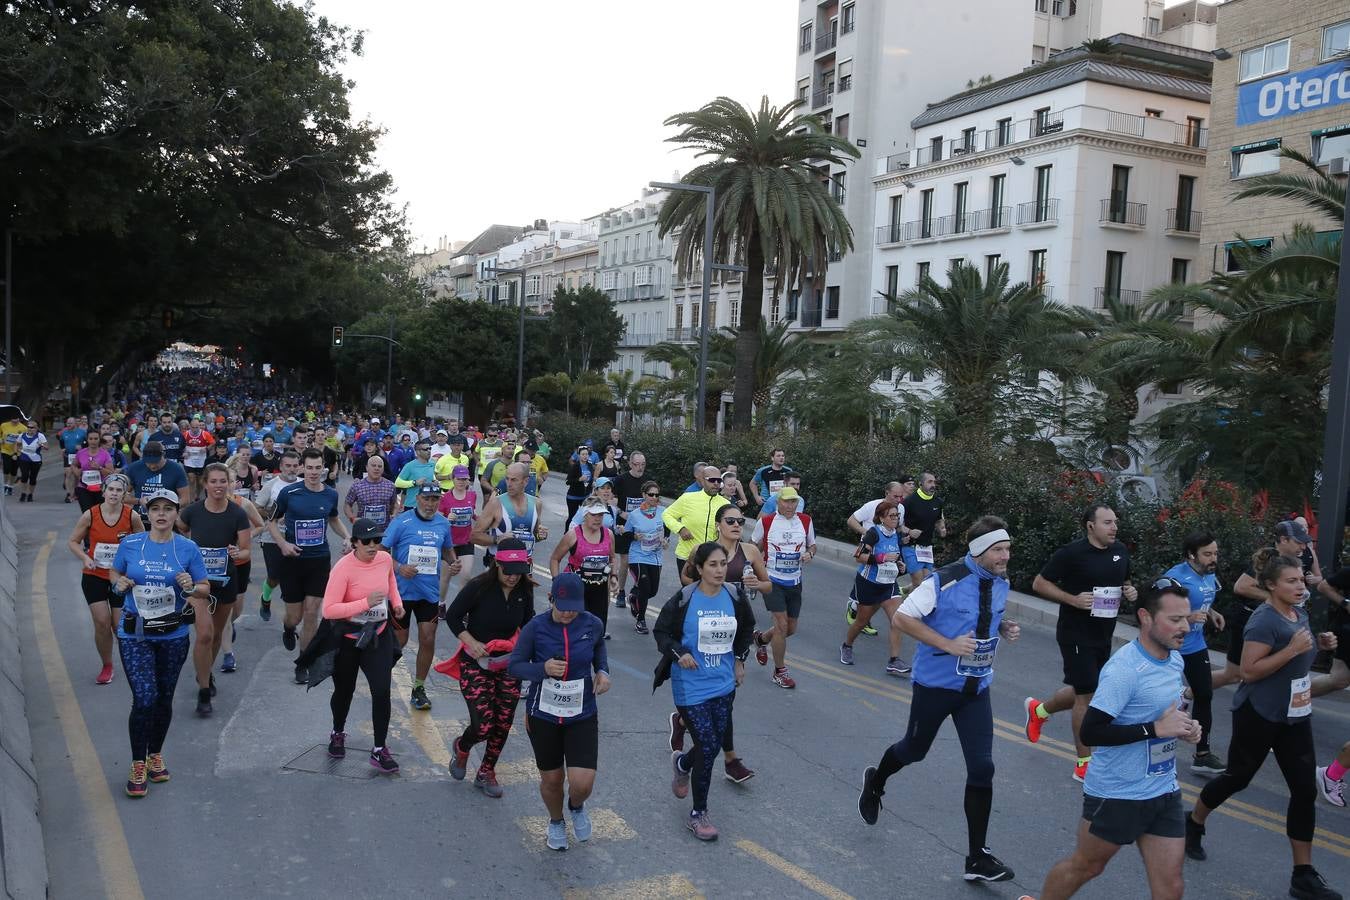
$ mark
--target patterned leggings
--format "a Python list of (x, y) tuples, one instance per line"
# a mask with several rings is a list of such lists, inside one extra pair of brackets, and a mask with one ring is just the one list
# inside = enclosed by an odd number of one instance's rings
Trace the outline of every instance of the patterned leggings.
[(681, 769), (691, 772), (693, 789), (693, 812), (704, 812), (707, 808), (707, 800), (713, 767), (723, 746), (723, 738), (729, 728), (735, 694), (734, 690), (726, 695), (710, 699), (698, 705), (677, 707), (694, 741), (694, 747), (682, 755), (679, 761)]
[(189, 637), (185, 636), (166, 640), (146, 640), (123, 637), (119, 640), (119, 650), (123, 668), (132, 692), (132, 705), (128, 723), (132, 760), (144, 761), (149, 753), (160, 753), (171, 722), (173, 698), (180, 672), (191, 648)]
[(480, 771), (492, 771), (507, 739), (520, 697), (521, 687), (520, 681), (505, 674), (492, 672), (482, 668), (474, 660), (465, 658), (460, 673), (461, 692), (466, 702), (470, 719), (465, 731), (458, 739), (458, 750), (466, 754), (478, 742), (485, 742), (485, 749)]

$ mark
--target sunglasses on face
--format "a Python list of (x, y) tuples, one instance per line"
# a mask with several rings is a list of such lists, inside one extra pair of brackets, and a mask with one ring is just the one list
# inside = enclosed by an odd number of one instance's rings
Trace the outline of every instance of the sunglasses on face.
[(742, 526), (747, 519), (743, 518), (727, 517), (723, 519), (724, 523), (730, 526)]
[(379, 544), (380, 538), (357, 538), (354, 542), (355, 544), (365, 546), (374, 545)]
[(723, 482), (723, 479), (720, 477), (711, 477), (705, 478), (705, 482), (719, 484)]
[(659, 492), (647, 492), (644, 496), (651, 498), (659, 498), (660, 495)]

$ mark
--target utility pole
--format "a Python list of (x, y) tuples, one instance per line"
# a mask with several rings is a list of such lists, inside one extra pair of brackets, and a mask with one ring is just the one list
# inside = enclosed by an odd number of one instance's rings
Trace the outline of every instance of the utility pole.
[[(1350, 462), (1350, 202), (1347, 201), (1343, 229), (1330, 374), (1318, 518), (1318, 555), (1324, 567), (1339, 568), (1341, 547), (1346, 521), (1347, 494), (1350, 490), (1350, 473), (1346, 470)], [(1350, 201), (1350, 190), (1345, 198)]]

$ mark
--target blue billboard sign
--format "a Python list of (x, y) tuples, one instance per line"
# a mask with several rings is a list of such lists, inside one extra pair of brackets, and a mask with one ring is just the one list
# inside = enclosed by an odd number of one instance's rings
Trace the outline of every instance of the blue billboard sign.
[(1286, 74), (1239, 86), (1236, 125), (1243, 126), (1274, 120), (1290, 115), (1322, 109), (1350, 102), (1350, 62), (1339, 61), (1293, 73)]

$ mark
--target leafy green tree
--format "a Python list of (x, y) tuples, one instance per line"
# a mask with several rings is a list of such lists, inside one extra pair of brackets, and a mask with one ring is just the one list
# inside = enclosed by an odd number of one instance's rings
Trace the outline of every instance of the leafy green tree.
[(565, 371), (533, 377), (525, 386), (525, 395), (533, 400), (541, 401), (546, 408), (561, 409), (570, 415), (574, 410), (582, 414), (594, 414), (611, 400), (611, 389), (603, 374), (590, 370), (584, 370), (574, 379)]
[(766, 402), (766, 417), (774, 421), (790, 420), (795, 427), (822, 432), (873, 435), (894, 418), (900, 406), (895, 397), (877, 390), (876, 384), (882, 372), (882, 365), (871, 348), (864, 344), (845, 341), (837, 344), (800, 346), (792, 372), (778, 379), (772, 399)]
[[(733, 428), (750, 429), (758, 383), (756, 367), (765, 273), (776, 276), (775, 289), (813, 275), (818, 281), (823, 275), (823, 263), (831, 249), (847, 251), (852, 248), (852, 230), (816, 167), (826, 163), (837, 166), (861, 155), (849, 140), (826, 132), (819, 117), (795, 114), (801, 100), (776, 108), (764, 97), (755, 113), (730, 98), (720, 97), (699, 109), (670, 116), (665, 124), (683, 129), (668, 141), (696, 150), (697, 156), (710, 158), (683, 176), (685, 182), (715, 188), (713, 255), (718, 263), (730, 260), (748, 267), (742, 285), (735, 360)], [(679, 231), (674, 258), (681, 277), (687, 279), (700, 270), (706, 214), (704, 194), (677, 190), (665, 200), (658, 217), (661, 236)]]
[(611, 391), (613, 403), (618, 409), (621, 420), (625, 418), (631, 424), (635, 415), (648, 409), (661, 380), (651, 375), (639, 375), (631, 371), (608, 372), (606, 378)]
[(575, 378), (585, 371), (601, 371), (618, 357), (617, 347), (625, 332), (625, 324), (607, 294), (589, 285), (584, 285), (573, 291), (559, 286), (555, 292), (547, 330), (549, 348), (554, 359), (563, 364), (563, 370)]
[[(56, 381), (148, 355), (179, 336), (246, 345), (287, 325), (331, 318), (323, 274), (331, 258), (351, 257), (354, 266), (378, 248), (402, 241), (403, 215), (389, 203), (390, 179), (374, 165), (378, 129), (351, 120), (342, 63), (360, 50), (360, 38), (298, 5), (273, 2), (206, 4), (182, 0), (139, 5), (56, 1), (9, 4), (0, 20), (0, 199), (0, 226), (15, 230), (16, 363), (23, 369), (22, 401), (36, 409)], [(297, 333), (273, 363), (326, 362), (321, 338)]]
[(1017, 405), (1006, 401), (1029, 382), (1036, 384), (1042, 371), (1068, 378), (1077, 336), (1069, 326), (1065, 309), (1026, 283), (1009, 284), (1007, 264), (998, 265), (986, 283), (977, 268), (962, 263), (950, 269), (946, 286), (926, 277), (916, 288), (887, 300), (890, 313), (858, 321), (850, 329), (850, 338), (870, 345), (872, 353), (887, 359), (904, 372), (941, 378), (940, 395), (961, 428), (991, 435), (1012, 431), (1004, 415)]
[[(671, 369), (671, 376), (659, 378), (654, 393), (654, 414), (668, 416), (676, 415), (681, 411), (692, 408), (697, 402), (698, 377), (700, 369), (699, 348), (696, 344), (661, 342), (648, 349), (644, 355), (647, 360), (663, 363)], [(715, 422), (722, 395), (731, 388), (733, 367), (736, 349), (735, 338), (729, 328), (709, 332), (709, 348), (706, 380), (705, 421)]]

